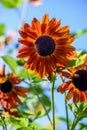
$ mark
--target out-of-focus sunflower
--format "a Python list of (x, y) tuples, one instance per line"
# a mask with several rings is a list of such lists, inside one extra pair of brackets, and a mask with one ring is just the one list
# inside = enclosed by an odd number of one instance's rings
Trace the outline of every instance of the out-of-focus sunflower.
[(27, 58), (27, 60), (24, 66), (29, 69), (34, 70), (39, 73), (39, 74), (41, 77), (49, 75), (51, 75), (54, 70), (55, 72), (55, 70), (59, 63), (60, 64), (66, 66), (69, 62), (70, 56), (73, 52), (75, 49), (74, 47), (70, 45), (74, 40), (74, 36), (73, 35), (69, 35), (69, 28), (68, 26), (60, 27), (61, 22), (60, 20), (58, 21), (54, 18), (53, 17), (50, 21), (47, 14), (45, 14), (42, 19), (42, 22), (40, 22), (35, 18), (33, 18), (32, 23), (31, 25), (30, 25), (26, 23), (23, 26), (19, 31), (19, 33), (21, 36), (22, 37), (18, 39), (18, 42), (22, 43), (24, 45), (20, 48), (19, 49), (19, 53), (17, 57), (20, 58)]
[(83, 102), (87, 103), (87, 63), (86, 58), (87, 60), (87, 53), (86, 55), (84, 55), (80, 58), (85, 61), (84, 62), (83, 64), (79, 66), (74, 68), (70, 68), (66, 71), (63, 70), (61, 73), (61, 76), (63, 76), (69, 79), (69, 80), (61, 84), (57, 89), (57, 91), (63, 93), (67, 91), (68, 91), (66, 98), (66, 100), (71, 100), (69, 99), (73, 98), (73, 102), (75, 103), (79, 102)]
[(22, 82), (22, 79), (21, 79), (13, 74), (14, 73), (10, 73), (7, 75), (5, 75), (5, 66), (3, 66), (1, 71), (0, 72), (0, 102), (3, 109), (6, 110), (11, 113), (13, 112), (13, 113), (15, 112), (11, 111), (12, 108), (16, 108), (17, 106), (18, 105), (22, 103), (19, 97), (19, 96), (24, 97), (26, 97), (27, 96), (28, 88), (24, 88), (20, 86), (17, 85)]
[(42, 1), (40, 0), (26, 0), (27, 2), (31, 2), (32, 4), (36, 6), (37, 5), (41, 5), (42, 3)]
[(5, 45), (8, 45), (9, 44), (14, 40), (16, 33), (15, 31), (11, 31), (11, 30), (7, 32), (5, 39)]

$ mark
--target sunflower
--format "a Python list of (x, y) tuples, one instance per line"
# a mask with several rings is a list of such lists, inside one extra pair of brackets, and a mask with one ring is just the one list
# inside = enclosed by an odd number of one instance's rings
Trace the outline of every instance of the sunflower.
[(0, 102), (3, 109), (11, 113), (12, 112), (11, 110), (12, 108), (16, 108), (17, 106), (18, 105), (22, 103), (20, 99), (19, 100), (19, 96), (24, 97), (28, 96), (27, 95), (28, 89), (26, 88), (24, 88), (20, 86), (17, 85), (22, 82), (22, 79), (21, 79), (13, 74), (14, 73), (9, 73), (6, 77), (5, 72), (5, 66), (3, 66), (1, 71), (0, 72)]
[(87, 103), (87, 62), (86, 58), (87, 60), (87, 55), (83, 55), (85, 56), (81, 57), (81, 59), (84, 59), (84, 63), (83, 64), (79, 66), (74, 68), (70, 68), (66, 71), (63, 70), (61, 73), (61, 76), (63, 76), (69, 79), (69, 80), (61, 84), (57, 89), (57, 91), (63, 93), (67, 91), (66, 101), (67, 99), (67, 101), (71, 99), (72, 98), (74, 103), (80, 102), (84, 102)]
[(41, 5), (42, 3), (42, 1), (40, 0), (27, 0), (25, 1), (30, 2), (34, 5)]
[(70, 45), (74, 40), (74, 36), (73, 35), (69, 35), (69, 28), (68, 26), (60, 27), (61, 22), (60, 20), (58, 21), (54, 18), (53, 17), (50, 21), (47, 14), (45, 14), (42, 19), (42, 22), (40, 22), (35, 18), (33, 18), (31, 26), (30, 24), (25, 23), (19, 31), (19, 33), (21, 36), (22, 37), (18, 39), (18, 43), (19, 42), (24, 45), (23, 46), (19, 48), (19, 53), (17, 57), (20, 58), (26, 58), (27, 60), (24, 66), (24, 67), (28, 69), (35, 70), (41, 77), (49, 75), (51, 75), (54, 70), (55, 72), (55, 70), (59, 63), (60, 64), (65, 66), (69, 63), (70, 57), (75, 49), (74, 47)]

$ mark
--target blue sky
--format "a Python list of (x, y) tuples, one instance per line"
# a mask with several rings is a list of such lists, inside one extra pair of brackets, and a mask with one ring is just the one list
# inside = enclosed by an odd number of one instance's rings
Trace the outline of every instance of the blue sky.
[[(62, 22), (61, 26), (68, 25), (70, 26), (70, 32), (73, 32), (78, 31), (82, 29), (87, 29), (87, 0), (43, 0), (43, 4), (40, 6), (34, 6), (31, 4), (28, 5), (27, 12), (25, 17), (25, 21), (29, 23), (31, 23), (31, 21), (33, 17), (37, 17), (40, 21), (42, 17), (45, 13), (48, 13), (50, 18), (55, 17), (56, 17), (57, 20), (60, 19), (62, 20)], [(20, 7), (20, 9), (7, 9), (1, 6), (1, 3), (0, 5), (0, 23), (5, 23), (7, 25), (7, 29), (17, 29), (20, 22), (20, 18), (21, 12), (23, 8), (23, 6)], [(85, 35), (80, 37), (75, 40), (74, 45), (77, 49), (86, 49), (87, 45), (86, 44), (87, 38), (87, 34)]]
[[(87, 0), (43, 0), (43, 4), (40, 6), (34, 6), (31, 4), (28, 5), (27, 11), (26, 15), (25, 20), (27, 23), (31, 23), (33, 17), (37, 17), (40, 20), (45, 13), (49, 14), (50, 19), (51, 18), (54, 17), (58, 20), (59, 19), (61, 19), (62, 23), (61, 26), (69, 25), (70, 27), (70, 32), (75, 32), (83, 29), (87, 29)], [(20, 9), (8, 9), (4, 8), (0, 3), (0, 23), (4, 23), (7, 27), (7, 29), (12, 29), (17, 30), (20, 22), (20, 18), (21, 12), (23, 8), (23, 6), (20, 7)], [(82, 49), (87, 50), (87, 34), (84, 35), (79, 37), (78, 37), (73, 44), (76, 48), (77, 50)], [(63, 95), (59, 94), (56, 93), (56, 97), (55, 102), (57, 103), (58, 101), (58, 114), (60, 115), (64, 115), (65, 111), (63, 111), (64, 108)], [(56, 100), (58, 99), (61, 99), (61, 101)], [(60, 84), (60, 81), (59, 82)]]

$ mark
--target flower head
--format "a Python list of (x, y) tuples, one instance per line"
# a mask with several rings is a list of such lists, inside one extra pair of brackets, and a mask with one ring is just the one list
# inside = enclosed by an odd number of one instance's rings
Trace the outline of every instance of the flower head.
[(26, 23), (23, 26), (19, 31), (19, 33), (21, 36), (22, 37), (18, 39), (18, 43), (19, 42), (24, 45), (20, 48), (19, 49), (19, 53), (17, 57), (20, 58), (26, 58), (27, 60), (24, 66), (29, 69), (34, 70), (42, 77), (44, 76), (51, 75), (54, 70), (55, 72), (55, 70), (59, 63), (60, 64), (65, 66), (69, 63), (69, 59), (71, 55), (75, 49), (74, 47), (70, 45), (74, 40), (74, 36), (72, 34), (70, 37), (69, 32), (69, 28), (68, 26), (60, 27), (61, 22), (60, 20), (58, 21), (54, 18), (51, 19), (51, 21), (46, 13), (43, 17), (41, 22), (39, 22), (35, 17), (32, 21), (32, 24), (30, 25)]
[(9, 44), (14, 40), (16, 33), (15, 31), (11, 31), (11, 30), (7, 32), (5, 40), (5, 45), (8, 45)]
[(42, 3), (42, 1), (40, 0), (27, 0), (27, 2), (31, 2), (32, 4), (36, 6), (37, 5), (41, 5)]
[(3, 66), (1, 71), (0, 72), (0, 101), (3, 109), (9, 112), (11, 112), (12, 107), (13, 108), (16, 108), (18, 104), (21, 104), (22, 103), (20, 99), (19, 100), (19, 96), (24, 97), (26, 97), (26, 92), (29, 90), (26, 88), (24, 88), (20, 86), (17, 85), (22, 82), (22, 79), (21, 79), (13, 74), (14, 73), (9, 73), (6, 77), (5, 72), (5, 66)]
[(84, 59), (84, 63), (83, 64), (79, 66), (74, 68), (70, 68), (66, 71), (63, 70), (61, 73), (62, 75), (60, 76), (63, 76), (69, 79), (69, 80), (63, 83), (58, 87), (57, 91), (63, 93), (66, 91), (68, 91), (66, 98), (66, 100), (71, 100), (69, 99), (73, 98), (73, 102), (75, 103), (79, 102), (83, 102), (87, 103), (87, 61), (85, 60), (87, 57), (87, 55), (84, 56), (86, 57), (81, 57), (81, 59)]

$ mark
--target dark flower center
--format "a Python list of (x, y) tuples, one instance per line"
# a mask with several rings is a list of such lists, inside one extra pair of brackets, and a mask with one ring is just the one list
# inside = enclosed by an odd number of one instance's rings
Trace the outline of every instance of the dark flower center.
[(52, 54), (55, 49), (55, 42), (51, 37), (47, 36), (42, 36), (38, 38), (35, 43), (36, 50), (39, 54), (39, 55), (43, 56), (47, 56), (51, 54)]
[(0, 89), (3, 93), (7, 93), (11, 91), (12, 89), (12, 83), (11, 82), (7, 80), (7, 81), (3, 83), (0, 85)]
[(81, 91), (86, 91), (87, 89), (87, 70), (80, 70), (76, 71), (72, 79), (73, 83), (75, 86), (77, 88)]

